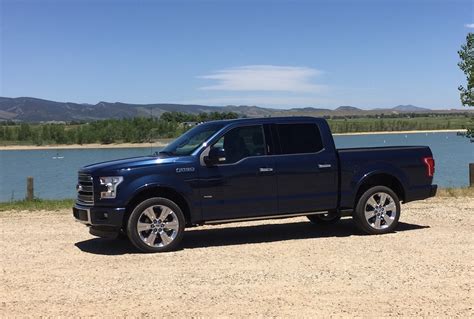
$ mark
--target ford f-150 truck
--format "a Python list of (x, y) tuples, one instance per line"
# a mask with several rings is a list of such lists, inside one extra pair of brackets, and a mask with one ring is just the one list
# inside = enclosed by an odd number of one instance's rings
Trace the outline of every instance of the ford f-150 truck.
[(111, 161), (85, 166), (78, 172), (77, 200), (73, 210), (74, 218), (90, 227), (90, 234), (102, 237), (128, 236), (133, 245), (143, 252), (159, 252), (172, 250), (178, 247), (186, 227), (249, 220), (305, 216), (313, 223), (325, 224), (337, 222), (342, 216), (352, 216), (358, 227), (367, 234), (383, 234), (393, 231), (397, 226), (401, 211), (400, 203), (424, 199), (435, 195), (437, 186), (432, 184), (435, 165), (430, 148), (423, 146), (336, 149), (329, 126), (324, 119), (308, 117), (286, 117), (280, 118), (243, 119), (206, 122), (196, 126), (152, 156), (138, 157)]

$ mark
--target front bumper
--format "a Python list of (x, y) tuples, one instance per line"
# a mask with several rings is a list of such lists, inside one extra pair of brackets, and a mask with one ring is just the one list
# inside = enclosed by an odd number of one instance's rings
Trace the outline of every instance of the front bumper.
[[(105, 233), (115, 234), (119, 232), (123, 225), (123, 221), (126, 209), (124, 208), (99, 207), (89, 206), (84, 206), (77, 203), (73, 208), (73, 215), (76, 220), (90, 227), (91, 234), (102, 237), (110, 237)], [(100, 235), (100, 233), (104, 233), (104, 235)]]

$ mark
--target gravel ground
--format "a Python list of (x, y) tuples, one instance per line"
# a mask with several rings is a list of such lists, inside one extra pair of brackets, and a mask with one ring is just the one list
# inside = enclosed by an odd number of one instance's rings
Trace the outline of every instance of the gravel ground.
[(278, 317), (325, 316), (474, 316), (473, 299), (474, 198), (435, 198), (404, 205), (400, 225), (395, 233), (379, 236), (366, 236), (357, 231), (349, 218), (329, 227), (315, 226), (300, 218), (193, 228), (186, 231), (182, 251), (161, 254), (139, 254), (127, 241), (99, 239), (90, 236), (84, 226), (74, 221), (69, 211), (55, 212), (0, 212), (1, 242), (1, 255), (0, 317), (27, 316), (131, 316), (142, 317), (223, 316), (274, 316)]

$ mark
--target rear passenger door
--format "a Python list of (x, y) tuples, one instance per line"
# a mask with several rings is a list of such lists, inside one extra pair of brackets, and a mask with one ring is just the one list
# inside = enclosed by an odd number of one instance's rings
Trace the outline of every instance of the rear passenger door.
[(275, 140), (277, 181), (278, 195), (278, 210), (279, 214), (328, 210), (336, 208), (337, 204), (337, 159), (333, 148), (325, 148), (318, 125), (313, 122), (303, 123), (284, 123), (272, 125), (272, 134)]

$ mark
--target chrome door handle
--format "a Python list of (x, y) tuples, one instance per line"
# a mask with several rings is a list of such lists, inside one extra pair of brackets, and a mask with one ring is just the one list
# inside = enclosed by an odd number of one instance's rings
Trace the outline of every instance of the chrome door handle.
[(262, 172), (273, 172), (273, 168), (268, 168), (264, 167), (266, 168), (259, 168), (259, 171)]
[(333, 166), (330, 164), (318, 164), (318, 167), (321, 168), (330, 168)]

